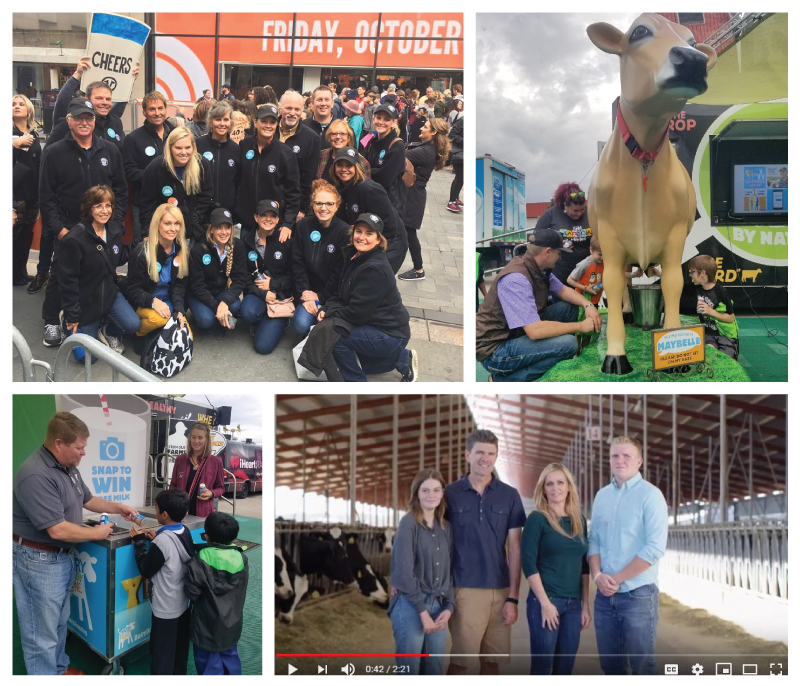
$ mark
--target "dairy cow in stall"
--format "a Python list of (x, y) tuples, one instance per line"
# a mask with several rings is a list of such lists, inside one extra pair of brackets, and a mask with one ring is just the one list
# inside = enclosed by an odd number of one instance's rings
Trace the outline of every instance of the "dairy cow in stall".
[(353, 573), (359, 586), (361, 594), (365, 596), (384, 609), (388, 608), (389, 600), (387, 580), (380, 574), (374, 571), (362, 553), (358, 545), (358, 533), (343, 534), (346, 542), (345, 548), (350, 564)]
[(309, 589), (308, 577), (300, 572), (289, 554), (281, 548), (275, 547), (275, 604), (280, 621), (291, 624), (294, 618), (294, 611)]

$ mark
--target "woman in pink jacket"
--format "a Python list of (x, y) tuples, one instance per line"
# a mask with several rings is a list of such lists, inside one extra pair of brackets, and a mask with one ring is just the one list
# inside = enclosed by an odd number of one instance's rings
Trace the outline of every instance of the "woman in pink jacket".
[[(187, 452), (178, 456), (174, 465), (169, 488), (181, 488), (189, 494), (190, 502), (188, 514), (200, 517), (206, 517), (214, 511), (213, 499), (224, 495), (223, 472), (223, 464), (221, 458), (211, 454), (210, 426), (201, 422), (196, 422), (192, 427), (187, 438)], [(201, 483), (205, 484), (207, 490), (203, 493), (199, 492)]]

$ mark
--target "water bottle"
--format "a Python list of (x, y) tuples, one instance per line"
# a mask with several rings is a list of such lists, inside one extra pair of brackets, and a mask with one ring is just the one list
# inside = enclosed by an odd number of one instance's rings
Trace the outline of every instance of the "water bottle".
[(207, 490), (207, 489), (204, 483), (201, 483), (199, 486), (199, 492), (200, 494), (204, 494)]
[(102, 513), (99, 521), (100, 525), (105, 525), (110, 523), (109, 517), (107, 513)]
[(697, 312), (701, 314), (701, 308), (705, 301), (703, 297), (704, 296), (698, 295), (697, 298)]

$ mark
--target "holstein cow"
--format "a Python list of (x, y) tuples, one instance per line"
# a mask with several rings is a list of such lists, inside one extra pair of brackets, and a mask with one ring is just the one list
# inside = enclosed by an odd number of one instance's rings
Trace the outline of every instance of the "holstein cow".
[(290, 624), (293, 622), (294, 612), (297, 606), (309, 589), (308, 577), (300, 573), (290, 555), (281, 548), (275, 547), (275, 585), (276, 607), (280, 621)]
[(620, 56), (621, 94), (617, 111), (616, 125), (602, 153), (589, 190), (589, 222), (598, 235), (605, 265), (603, 282), (608, 302), (607, 353), (601, 369), (604, 373), (622, 375), (633, 371), (625, 352), (625, 331), (622, 314), (626, 264), (638, 263), (643, 270), (651, 263), (661, 263), (666, 328), (680, 327), (679, 304), (683, 283), (681, 264), (685, 240), (694, 222), (696, 207), (695, 191), (688, 174), (667, 138), (669, 120), (681, 111), (687, 100), (707, 91), (707, 72), (716, 64), (716, 51), (708, 45), (696, 43), (689, 29), (655, 14), (642, 14), (625, 33), (605, 22), (592, 24), (587, 29), (588, 37), (601, 51)]
[(357, 543), (358, 533), (344, 534), (346, 542), (346, 550), (352, 570), (356, 578), (361, 594), (367, 597), (384, 609), (388, 608), (389, 602), (388, 585), (384, 577), (373, 570), (363, 555)]
[(377, 539), (381, 547), (383, 553), (390, 553), (392, 549), (395, 532), (395, 528), (387, 527), (385, 531), (377, 536)]
[(301, 534), (299, 541), (300, 570), (304, 574), (309, 575), (318, 574), (347, 585), (352, 585), (356, 582), (343, 544), (341, 540), (341, 530), (337, 529), (338, 533), (335, 539), (330, 532), (312, 532), (308, 534)]

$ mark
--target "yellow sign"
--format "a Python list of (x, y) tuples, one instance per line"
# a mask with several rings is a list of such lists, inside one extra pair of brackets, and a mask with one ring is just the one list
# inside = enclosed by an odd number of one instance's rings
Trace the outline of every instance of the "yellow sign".
[(679, 366), (704, 362), (705, 358), (704, 327), (701, 323), (697, 325), (669, 329), (653, 330), (652, 335), (652, 349), (653, 369), (661, 370)]

